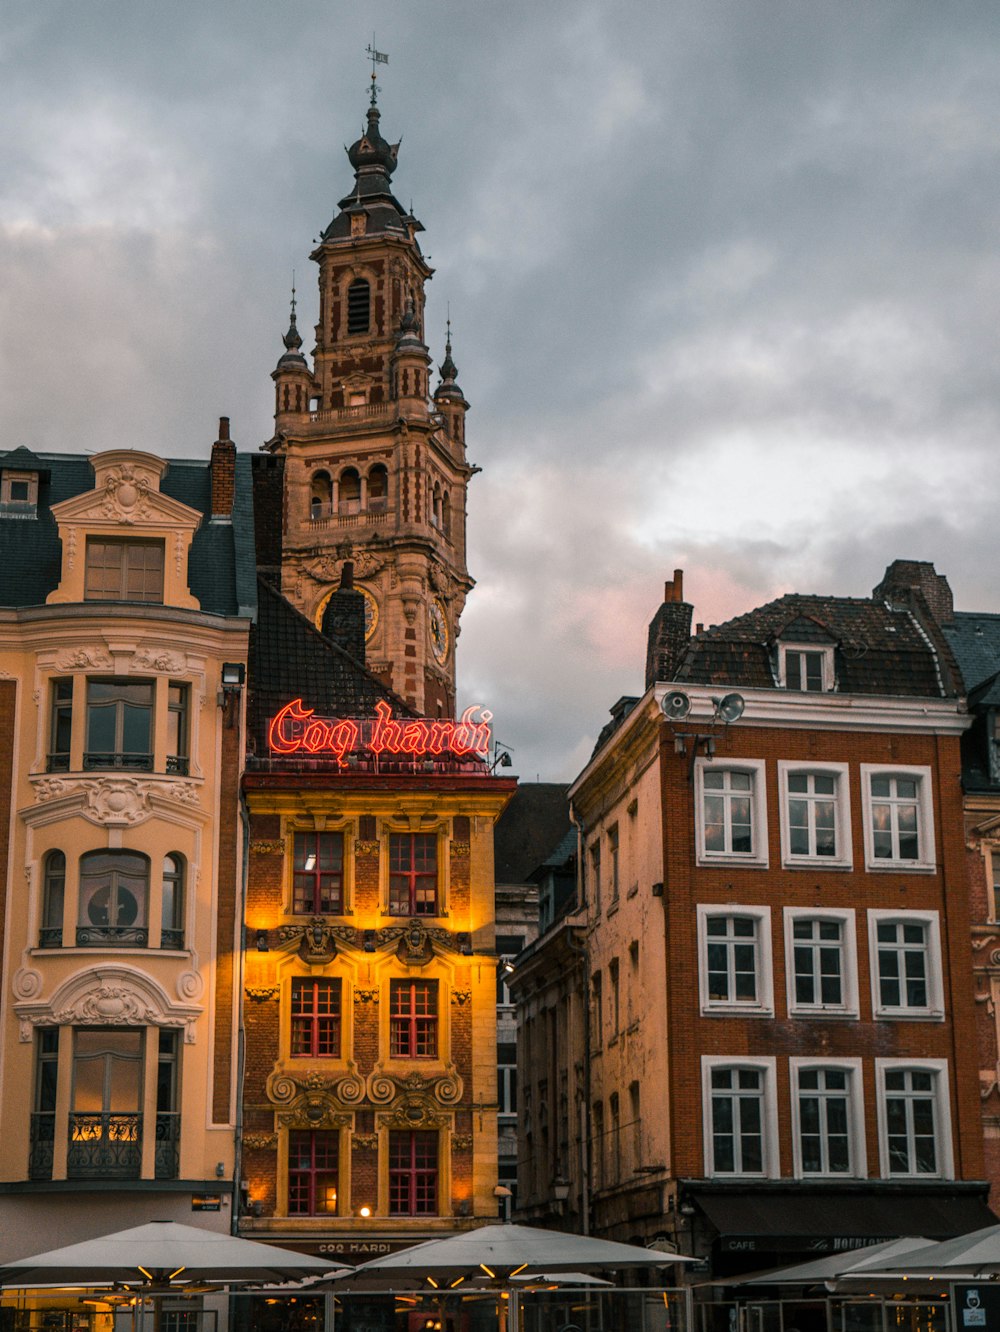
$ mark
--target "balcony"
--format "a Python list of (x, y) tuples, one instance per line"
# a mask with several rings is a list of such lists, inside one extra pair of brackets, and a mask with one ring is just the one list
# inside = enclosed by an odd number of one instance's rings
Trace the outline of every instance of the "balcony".
[(143, 753), (85, 752), (84, 757), (84, 769), (88, 771), (153, 771), (153, 754)]
[(155, 1178), (160, 1179), (174, 1179), (179, 1176), (180, 1114), (176, 1112), (156, 1112), (155, 1165)]
[(67, 1179), (94, 1178), (140, 1179), (142, 1159), (142, 1114), (103, 1112), (98, 1113), (72, 1113), (69, 1117), (69, 1139), (67, 1157)]
[(316, 529), (343, 528), (386, 524), (391, 516), (384, 502), (373, 501), (362, 511), (356, 501), (345, 501), (337, 505), (326, 503), (319, 503), (312, 506), (309, 519), (311, 526)]
[(363, 421), (368, 422), (393, 421), (398, 414), (398, 406), (394, 403), (373, 404), (364, 403), (342, 408), (321, 410), (310, 414), (310, 421), (328, 424), (349, 423)]
[(76, 927), (76, 946), (81, 947), (148, 947), (149, 936), (147, 927), (127, 926), (91, 925)]

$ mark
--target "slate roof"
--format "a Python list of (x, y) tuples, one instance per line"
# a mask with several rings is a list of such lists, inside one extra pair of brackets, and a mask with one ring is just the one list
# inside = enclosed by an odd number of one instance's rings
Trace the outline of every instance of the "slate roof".
[(956, 612), (953, 621), (943, 626), (943, 631), (950, 644), (961, 671), (967, 689), (971, 694), (1000, 671), (1000, 614), (965, 612)]
[(943, 630), (957, 661), (969, 695), (969, 706), (974, 718), (972, 727), (962, 738), (963, 785), (967, 792), (997, 791), (998, 768), (991, 709), (1000, 709), (1000, 614), (957, 612)]
[(256, 754), (262, 758), (268, 756), (267, 729), (270, 719), (284, 706), (298, 697), (321, 717), (361, 717), (374, 715), (375, 704), (381, 699), (391, 703), (394, 715), (417, 715), (397, 695), (362, 664), (354, 660), (340, 646), (320, 633), (265, 577), (258, 579), (258, 615), (251, 629), (249, 658), (248, 731)]
[(955, 697), (959, 691), (949, 648), (929, 618), (921, 624), (914, 609), (890, 606), (877, 599), (844, 598), (791, 593), (693, 637), (675, 674), (676, 681), (760, 689), (776, 688), (776, 642), (833, 643), (838, 692), (879, 696)]
[[(255, 594), (253, 522), (249, 454), (236, 460), (236, 498), (231, 522), (211, 522), (211, 478), (208, 460), (170, 460), (160, 482), (161, 492), (204, 514), (204, 520), (193, 537), (189, 565), (189, 587), (207, 613), (227, 616), (253, 613)], [(32, 518), (0, 512), (0, 606), (23, 607), (43, 604), (61, 580), (61, 547), (51, 506), (94, 489), (94, 473), (87, 456), (44, 454), (35, 458), (35, 465), (41, 468), (37, 512)], [(10, 463), (26, 471), (22, 461), (28, 451), (22, 448), (0, 456), (0, 470)]]
[(531, 873), (544, 863), (560, 845), (571, 828), (567, 795), (569, 784), (549, 783), (527, 783), (519, 786), (495, 825), (494, 836), (495, 882), (499, 884), (525, 884), (531, 882)]

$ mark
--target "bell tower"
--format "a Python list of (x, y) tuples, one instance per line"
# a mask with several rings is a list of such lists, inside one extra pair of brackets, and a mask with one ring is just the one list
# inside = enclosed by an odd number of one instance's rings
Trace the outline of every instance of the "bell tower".
[(366, 605), (365, 652), (367, 666), (424, 715), (452, 715), (455, 703), (455, 646), (465, 597), (473, 585), (466, 566), (466, 486), (476, 469), (466, 462), (464, 421), (468, 405), (456, 381), (449, 334), (439, 387), (431, 395), (431, 360), (424, 333), (425, 283), (433, 276), (416, 239), (423, 226), (393, 195), (391, 184), (400, 146), (383, 138), (374, 85), (363, 134), (347, 151), (355, 181), (309, 257), (318, 264), (319, 314), (310, 369), (296, 325), (294, 295), (291, 322), (275, 372), (275, 435), (264, 447), (283, 456), (282, 593), (317, 626), (348, 562)]

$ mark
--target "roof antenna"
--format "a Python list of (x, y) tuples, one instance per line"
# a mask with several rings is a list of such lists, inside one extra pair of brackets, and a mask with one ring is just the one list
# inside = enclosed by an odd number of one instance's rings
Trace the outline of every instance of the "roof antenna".
[(377, 105), (377, 95), (381, 90), (376, 82), (376, 65), (381, 64), (388, 64), (388, 54), (378, 51), (375, 47), (375, 34), (373, 31), (372, 43), (365, 49), (372, 62), (371, 87), (371, 98), (370, 103), (373, 108)]

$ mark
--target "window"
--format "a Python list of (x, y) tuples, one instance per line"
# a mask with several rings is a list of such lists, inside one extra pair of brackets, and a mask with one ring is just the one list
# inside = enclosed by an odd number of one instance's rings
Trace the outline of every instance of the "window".
[(155, 1178), (177, 1178), (179, 1174), (180, 1153), (179, 1072), (179, 1034), (176, 1030), (160, 1029), (158, 1035), (156, 1106)]
[(618, 1184), (622, 1181), (620, 1104), (618, 1093), (612, 1093), (609, 1099), (610, 1135), (611, 1184)]
[(858, 1015), (855, 921), (853, 911), (830, 909), (819, 912), (809, 908), (786, 908), (784, 914), (786, 964), (788, 986), (788, 1006), (790, 1015), (814, 1017), (828, 1015), (840, 1018)]
[(633, 1170), (637, 1170), (643, 1165), (640, 1102), (640, 1085), (638, 1081), (632, 1081), (629, 1088), (631, 1123), (632, 1157), (632, 1164)]
[(394, 1058), (436, 1058), (438, 1045), (438, 982), (433, 980), (391, 980), (390, 985), (390, 1053)]
[(774, 1095), (774, 1059), (759, 1059), (736, 1062), (703, 1056), (703, 1093), (706, 1112), (706, 1168), (709, 1175), (744, 1175), (766, 1177), (777, 1174), (776, 1131), (776, 1107)]
[(592, 1153), (592, 1169), (594, 1186), (598, 1191), (604, 1187), (605, 1179), (605, 1144), (603, 1104), (599, 1101), (594, 1103), (592, 1111), (592, 1134), (593, 1138)]
[(880, 1091), (879, 1114), (883, 1177), (952, 1177), (951, 1136), (947, 1091), (947, 1064), (939, 1060), (886, 1060), (876, 1060), (876, 1074)]
[(595, 973), (592, 977), (592, 1020), (591, 1043), (594, 1050), (599, 1051), (603, 1044), (603, 1008), (602, 977), (600, 973)]
[(432, 1131), (393, 1130), (389, 1134), (389, 1215), (435, 1215), (437, 1211), (438, 1163), (438, 1134)]
[(616, 957), (610, 961), (608, 969), (610, 988), (610, 1012), (612, 1036), (617, 1038), (620, 1028), (620, 963)]
[(66, 860), (63, 851), (56, 850), (48, 853), (43, 861), (43, 889), (42, 912), (39, 940), (39, 947), (60, 947), (62, 943), (66, 869)]
[(90, 770), (118, 769), (151, 771), (153, 766), (152, 737), (154, 686), (151, 682), (137, 682), (125, 679), (89, 680), (87, 686), (87, 732), (84, 768)]
[(760, 1015), (773, 1015), (773, 1001), (770, 951), (770, 908), (737, 908), (699, 904), (697, 908), (700, 958), (699, 976), (702, 1011), (750, 1012)]
[(989, 851), (989, 860), (988, 869), (990, 889), (988, 896), (988, 904), (989, 920), (994, 921), (1000, 919), (1000, 847), (992, 846)]
[(611, 903), (616, 904), (619, 898), (619, 835), (618, 826), (616, 825), (609, 829), (607, 834), (608, 842), (611, 876), (610, 874)]
[(48, 772), (69, 771), (71, 763), (72, 718), (73, 682), (71, 678), (53, 680), (51, 684), (51, 704), (49, 752), (47, 766)]
[(162, 603), (164, 580), (164, 542), (97, 538), (88, 538), (86, 548), (85, 599)]
[(873, 1009), (877, 1018), (908, 1017), (943, 1019), (939, 921), (937, 912), (897, 912), (872, 910), (868, 912), (870, 948), (873, 961)]
[(343, 910), (343, 880), (344, 838), (342, 832), (301, 832), (294, 834), (293, 855), (293, 912), (297, 914), (340, 914)]
[(350, 284), (347, 293), (347, 331), (349, 335), (361, 334), (369, 332), (370, 314), (370, 287), (368, 281), (364, 279), (357, 279)]
[(83, 1028), (74, 1030), (73, 1081), (67, 1160), (67, 1178), (139, 1178), (141, 1169), (143, 1073), (145, 1030), (105, 1028), (95, 1030)]
[(29, 1179), (51, 1179), (52, 1175), (55, 1137), (55, 1119), (58, 1071), (59, 1028), (36, 1028), (35, 1077), (29, 1153)]
[(38, 489), (38, 474), (29, 472), (12, 472), (4, 471), (0, 480), (0, 505), (7, 516), (29, 517), (34, 516), (36, 510)]
[(437, 913), (437, 839), (435, 834), (414, 833), (390, 834), (390, 859), (389, 913), (396, 915), (432, 915)]
[(497, 1049), (498, 1071), (498, 1111), (501, 1116), (514, 1117), (517, 1112), (517, 1089), (516, 1042), (498, 1042)]
[(383, 464), (376, 464), (370, 470), (368, 476), (368, 509), (377, 512), (385, 511), (388, 506), (388, 470)]
[(723, 861), (739, 861), (764, 866), (767, 862), (767, 840), (764, 813), (763, 782), (764, 764), (760, 761), (747, 761), (738, 768), (728, 768), (704, 759), (696, 761), (697, 807), (696, 831), (698, 858), (701, 863), (717, 863)]
[(187, 684), (170, 683), (168, 693), (168, 725), (166, 771), (173, 774), (187, 775), (189, 770), (189, 704), (190, 690)]
[(339, 479), (339, 513), (343, 515), (358, 514), (361, 508), (361, 479), (358, 470), (350, 466), (342, 472)]
[(317, 1216), (338, 1214), (338, 1175), (339, 1133), (334, 1130), (290, 1130), (288, 1146), (288, 1215), (293, 1216)]
[(779, 762), (778, 767), (781, 796), (781, 819), (783, 862), (786, 866), (802, 865), (811, 868), (850, 868), (852, 862), (850, 833), (847, 765), (840, 764), (806, 768), (787, 762)]
[(164, 857), (162, 880), (162, 906), (160, 947), (164, 949), (181, 949), (184, 945), (185, 875), (185, 861), (178, 853), (171, 853)]
[(595, 842), (590, 848), (591, 872), (593, 887), (593, 905), (596, 912), (601, 912), (601, 851), (599, 842)]
[(76, 937), (77, 946), (106, 946), (146, 947), (148, 943), (148, 896), (149, 860), (143, 855), (132, 852), (109, 850), (85, 854), (80, 861), (80, 906)]
[(874, 869), (934, 870), (935, 862), (930, 769), (925, 767), (885, 769), (861, 765), (867, 868)]
[(292, 980), (291, 1005), (291, 1055), (297, 1057), (316, 1057), (339, 1058), (341, 1047), (341, 979), (297, 978)]
[(867, 1174), (864, 1151), (864, 1123), (860, 1105), (861, 1067), (859, 1060), (833, 1061), (822, 1064), (808, 1060), (790, 1059), (790, 1074), (793, 1102), (793, 1123), (795, 1127), (795, 1173), (801, 1177), (828, 1176), (858, 1177)]
[(327, 471), (321, 470), (313, 474), (310, 485), (310, 517), (314, 520), (329, 517), (332, 511), (332, 479)]
[(788, 690), (807, 692), (823, 692), (831, 690), (834, 685), (834, 663), (832, 647), (796, 646), (781, 644), (779, 650), (779, 676), (781, 684)]

